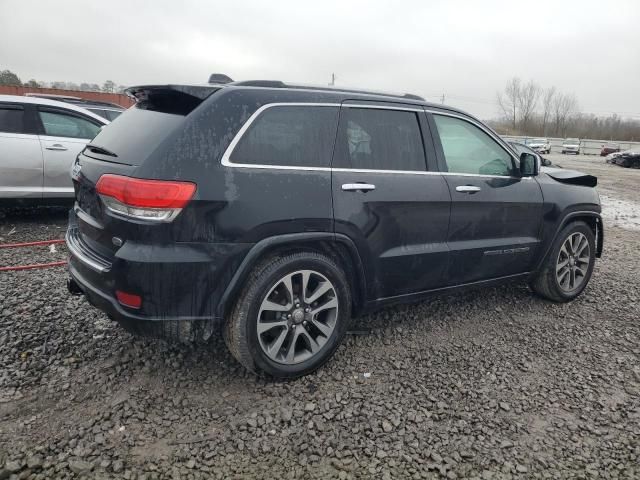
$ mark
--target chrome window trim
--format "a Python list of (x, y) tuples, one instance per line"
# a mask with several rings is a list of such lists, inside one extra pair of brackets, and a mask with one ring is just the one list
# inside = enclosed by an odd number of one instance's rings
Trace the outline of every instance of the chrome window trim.
[(362, 104), (352, 103), (358, 100), (349, 100), (344, 103), (340, 106), (347, 108), (361, 108), (370, 109), (391, 110), (404, 111), (411, 112), (420, 113), (424, 112), (424, 109), (418, 108), (414, 108), (399, 106), (392, 106), (390, 105), (386, 106), (382, 105)]
[[(355, 103), (327, 103), (305, 102), (278, 102), (263, 105), (252, 114), (236, 134), (222, 156), (221, 163), (224, 167), (240, 168), (306, 171), (329, 172), (373, 173), (380, 174), (421, 175), (461, 176), (487, 178), (515, 178), (524, 179), (529, 177), (515, 177), (509, 176), (429, 171), (388, 170), (374, 169), (360, 169), (325, 167), (298, 166), (255, 164), (245, 164), (235, 163), (230, 160), (231, 154), (243, 136), (260, 114), (270, 108), (277, 107), (298, 106), (302, 107), (311, 106), (381, 109), (408, 111), (417, 113), (426, 112), (440, 114), (440, 112), (428, 110), (421, 108), (411, 108), (400, 106), (363, 105)], [(461, 116), (450, 114), (463, 120), (469, 120)], [(477, 122), (470, 121), (485, 131)]]

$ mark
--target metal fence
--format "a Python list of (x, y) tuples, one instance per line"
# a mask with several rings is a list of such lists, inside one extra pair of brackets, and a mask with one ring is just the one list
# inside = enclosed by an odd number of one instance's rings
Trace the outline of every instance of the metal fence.
[[(587, 139), (580, 139), (580, 153), (587, 155), (600, 155), (601, 150), (604, 145), (611, 143), (619, 145), (620, 149), (623, 151), (631, 149), (635, 149), (640, 150), (640, 142), (629, 142)], [(563, 138), (557, 138), (545, 137), (550, 143), (552, 153), (561, 153), (562, 149), (562, 143), (566, 140)], [(506, 140), (521, 143), (525, 143), (526, 140), (530, 140), (534, 138), (540, 138), (542, 137), (520, 136), (501, 136)]]

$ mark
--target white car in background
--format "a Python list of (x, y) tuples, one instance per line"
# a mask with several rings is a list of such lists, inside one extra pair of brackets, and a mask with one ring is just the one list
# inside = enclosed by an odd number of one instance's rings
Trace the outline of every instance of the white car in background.
[(580, 152), (580, 139), (573, 139), (572, 138), (563, 140), (561, 152), (563, 154), (572, 153), (578, 155)]
[(71, 202), (74, 196), (74, 191), (70, 175), (70, 169), (77, 155), (85, 146), (109, 121), (83, 108), (66, 103), (41, 98), (7, 95), (0, 95), (0, 204), (31, 203), (37, 204)]
[(551, 146), (549, 140), (546, 138), (533, 138), (525, 140), (525, 145), (540, 154), (549, 154)]
[(44, 98), (72, 104), (86, 109), (108, 121), (114, 121), (119, 115), (125, 111), (124, 107), (110, 103), (98, 101), (87, 100), (79, 97), (62, 95), (33, 93), (26, 93), (25, 96), (31, 97)]
[(618, 152), (614, 152), (607, 155), (606, 154), (605, 161), (607, 163), (615, 163), (614, 159), (629, 151), (620, 151)]

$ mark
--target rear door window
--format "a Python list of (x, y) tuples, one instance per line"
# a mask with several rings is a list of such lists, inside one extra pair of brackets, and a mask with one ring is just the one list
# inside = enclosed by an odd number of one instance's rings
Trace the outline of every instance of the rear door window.
[(39, 109), (39, 115), (43, 125), (45, 135), (72, 138), (93, 139), (100, 131), (101, 125), (92, 122), (82, 117), (65, 113), (61, 111), (44, 109)]
[(421, 171), (426, 171), (426, 157), (418, 119), (416, 112), (399, 110), (365, 108), (343, 107), (341, 114), (336, 153), (333, 166), (343, 168), (373, 170)]
[(506, 176), (512, 175), (514, 171), (514, 163), (510, 154), (485, 132), (470, 122), (459, 118), (435, 114), (433, 115), (442, 146), (448, 172), (456, 173), (485, 175)]
[(266, 109), (255, 119), (241, 138), (229, 157), (232, 163), (262, 165), (302, 167), (329, 167), (334, 144), (338, 115), (338, 107), (330, 106), (274, 106)]
[(0, 104), (0, 132), (7, 133), (27, 133), (25, 126), (25, 113), (23, 107), (11, 105), (4, 105)]

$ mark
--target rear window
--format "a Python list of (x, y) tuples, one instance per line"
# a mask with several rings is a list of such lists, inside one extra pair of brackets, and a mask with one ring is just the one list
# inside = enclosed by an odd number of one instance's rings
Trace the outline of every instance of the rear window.
[(24, 110), (22, 107), (7, 105), (0, 105), (0, 132), (11, 133), (25, 133), (24, 118)]
[(426, 167), (426, 158), (418, 121), (417, 114), (409, 111), (404, 111), (349, 107), (342, 110), (339, 129), (334, 166), (344, 168), (381, 170), (424, 171)]
[(283, 166), (316, 167), (329, 167), (337, 128), (338, 107), (312, 106), (279, 106), (268, 108), (261, 113), (244, 134), (231, 154), (230, 159), (232, 163)]
[(130, 108), (118, 117), (118, 121), (106, 125), (92, 141), (91, 145), (102, 147), (116, 154), (117, 158), (108, 160), (135, 165), (141, 164), (160, 144), (174, 130), (185, 121), (185, 116), (176, 115), (135, 108)]

